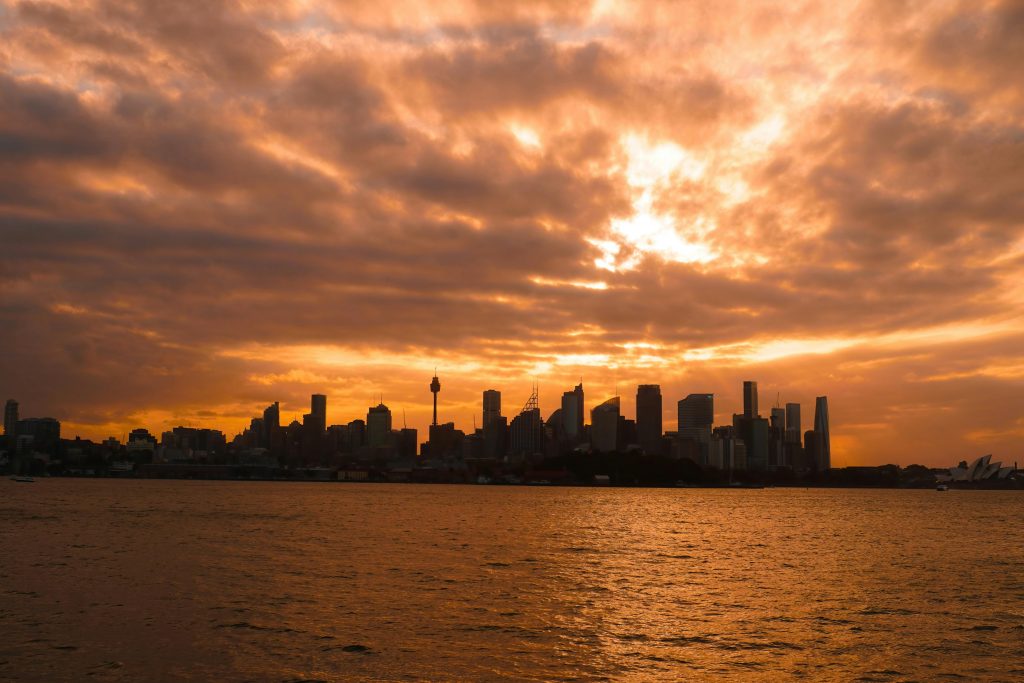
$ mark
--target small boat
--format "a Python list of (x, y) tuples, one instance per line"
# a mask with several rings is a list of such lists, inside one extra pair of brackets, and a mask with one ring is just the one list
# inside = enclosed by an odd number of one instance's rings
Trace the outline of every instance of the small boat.
[(19, 476), (15, 475), (17, 476), (12, 476), (9, 478), (13, 481), (21, 483), (34, 483), (34, 478), (30, 476)]
[(936, 488), (937, 491), (948, 491), (949, 489), (948, 485), (946, 484), (938, 484)]

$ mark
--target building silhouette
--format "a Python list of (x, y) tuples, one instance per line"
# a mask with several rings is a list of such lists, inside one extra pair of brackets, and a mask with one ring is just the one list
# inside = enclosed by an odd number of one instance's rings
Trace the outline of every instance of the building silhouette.
[(805, 432), (804, 437), (804, 456), (805, 462), (801, 468), (816, 472), (821, 472), (824, 470), (823, 465), (823, 443), (822, 434), (815, 430), (810, 430)]
[(662, 397), (659, 385), (655, 384), (638, 385), (636, 397), (636, 427), (640, 446), (646, 453), (654, 455), (662, 453), (663, 430), (662, 425)]
[(461, 430), (457, 430), (453, 422), (431, 425), (429, 431), (426, 455), (432, 458), (444, 458), (460, 452), (462, 447), (462, 442), (465, 435)]
[(4, 417), (4, 435), (12, 440), (16, 438), (17, 434), (17, 424), (19, 420), (19, 405), (17, 401), (13, 399), (8, 399), (5, 404)]
[(609, 399), (591, 410), (591, 432), (592, 446), (595, 451), (603, 453), (610, 453), (619, 449), (620, 398), (617, 396)]
[(501, 459), (505, 457), (508, 449), (508, 433), (509, 429), (507, 417), (499, 415), (483, 427), (483, 456), (487, 458), (496, 459)]
[(758, 390), (756, 381), (743, 381), (743, 392), (744, 408), (743, 415), (747, 418), (754, 418), (759, 415), (758, 406)]
[(320, 431), (326, 430), (327, 420), (326, 414), (327, 396), (320, 394), (313, 394), (311, 397), (311, 415), (315, 424), (319, 426)]
[(801, 407), (799, 403), (786, 403), (785, 407), (786, 415), (785, 423), (786, 425), (786, 442), (800, 444), (801, 434)]
[(678, 437), (697, 441), (702, 430), (711, 430), (714, 419), (714, 395), (710, 393), (701, 393), (697, 394), (691, 393), (685, 398), (680, 400), (677, 405), (677, 427)]
[(495, 419), (501, 416), (501, 392), (493, 389), (488, 389), (483, 392), (482, 403), (482, 421), (481, 426), (485, 431), (489, 424)]
[(831, 468), (829, 422), (828, 404), (826, 396), (816, 397), (815, 406), (814, 431), (820, 436), (820, 456), (818, 462), (820, 471), (825, 471)]
[(60, 422), (54, 418), (43, 417), (41, 418), (28, 418), (20, 419), (15, 423), (14, 433), (17, 437), (19, 445), (30, 446), (31, 451), (52, 456), (56, 454), (60, 445), (61, 433)]
[(367, 446), (372, 448), (383, 447), (387, 445), (392, 431), (392, 415), (390, 409), (382, 403), (368, 409), (366, 424), (366, 438)]
[(413, 428), (403, 427), (398, 433), (397, 454), (399, 458), (406, 459), (416, 458), (418, 447), (418, 434), (417, 430)]
[(263, 412), (263, 420), (264, 440), (260, 445), (272, 451), (277, 452), (282, 446), (282, 441), (280, 419), (280, 410), (279, 403), (275, 401), (272, 405), (268, 406)]
[(348, 446), (348, 452), (354, 452), (366, 446), (367, 444), (367, 425), (365, 421), (358, 418), (347, 423), (347, 432), (346, 434)]
[(509, 454), (516, 456), (531, 456), (542, 451), (543, 425), (539, 405), (538, 389), (535, 385), (530, 397), (520, 413), (512, 421), (509, 428)]
[(563, 393), (561, 401), (561, 409), (562, 431), (566, 440), (574, 444), (583, 438), (584, 426), (584, 394), (582, 380), (574, 389)]

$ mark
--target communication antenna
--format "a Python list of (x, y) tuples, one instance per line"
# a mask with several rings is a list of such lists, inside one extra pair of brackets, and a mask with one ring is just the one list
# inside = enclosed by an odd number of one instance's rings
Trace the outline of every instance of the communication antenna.
[(781, 407), (780, 402), (780, 392), (777, 392), (777, 395), (775, 404), (774, 408), (779, 408)]
[(403, 428), (407, 429), (406, 412), (405, 408), (403, 406)]

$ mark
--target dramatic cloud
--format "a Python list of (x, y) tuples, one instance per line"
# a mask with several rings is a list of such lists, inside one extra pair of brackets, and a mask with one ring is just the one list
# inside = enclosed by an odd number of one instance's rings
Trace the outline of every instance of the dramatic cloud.
[(590, 405), (621, 392), (628, 413), (637, 382), (661, 382), (670, 430), (676, 401), (689, 392), (714, 391), (719, 422), (739, 408), (741, 380), (759, 379), (764, 404), (831, 397), (834, 463), (950, 463), (987, 452), (1012, 461), (1024, 432), (1024, 8), (1022, 2), (824, 3), (395, 2), (0, 2), (0, 393), (19, 399), (26, 414), (58, 416), (71, 434), (102, 438), (141, 425), (158, 431), (183, 422), (238, 429), (272, 400), (282, 400), (286, 416), (305, 413), (310, 392), (327, 392), (331, 422), (358, 418), (380, 395), (414, 427), (426, 427), (433, 367), (442, 375), (442, 414), (469, 428), (484, 388), (503, 389), (506, 413), (515, 413), (536, 378), (545, 414), (582, 374)]

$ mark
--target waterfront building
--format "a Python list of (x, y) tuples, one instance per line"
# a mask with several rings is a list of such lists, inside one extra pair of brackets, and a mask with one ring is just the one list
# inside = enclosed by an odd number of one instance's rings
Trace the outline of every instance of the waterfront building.
[(620, 397), (616, 396), (595, 407), (591, 412), (591, 436), (593, 449), (598, 452), (615, 452), (619, 446)]
[(542, 451), (542, 422), (540, 409), (535, 407), (527, 407), (520, 414), (513, 418), (509, 430), (509, 454), (517, 456), (531, 456)]
[(830, 436), (829, 429), (829, 418), (827, 396), (821, 396), (816, 398), (815, 407), (814, 431), (820, 434), (821, 442), (821, 450), (819, 462), (821, 471), (826, 471), (831, 468)]
[(485, 431), (488, 425), (495, 419), (501, 416), (501, 395), (500, 391), (491, 389), (483, 391), (482, 408), (482, 421), (481, 426)]
[(259, 445), (275, 451), (281, 447), (282, 442), (280, 422), (280, 409), (278, 401), (274, 403), (263, 410), (263, 419), (264, 441)]
[(431, 425), (429, 429), (427, 448), (427, 457), (434, 459), (444, 458), (454, 454), (461, 453), (463, 440), (465, 435), (461, 430), (457, 430), (453, 422)]
[(573, 443), (578, 442), (583, 437), (584, 423), (584, 395), (582, 382), (571, 391), (564, 392), (561, 401), (561, 415), (563, 430), (566, 439)]
[(636, 397), (636, 425), (639, 443), (644, 452), (654, 455), (662, 453), (663, 430), (662, 425), (662, 397), (659, 385), (655, 384), (638, 385)]
[(327, 396), (320, 394), (313, 394), (311, 397), (311, 413), (312, 419), (311, 423), (314, 429), (318, 427), (320, 432), (326, 431), (326, 412)]
[(15, 424), (14, 431), (18, 438), (25, 437), (27, 442), (31, 444), (31, 450), (40, 453), (51, 455), (56, 455), (60, 440), (60, 422), (54, 418), (45, 417), (41, 418), (27, 418), (18, 420)]
[(785, 408), (786, 442), (799, 444), (801, 440), (801, 408), (800, 403), (786, 403)]
[(416, 458), (418, 446), (418, 433), (416, 429), (405, 427), (398, 431), (397, 446), (397, 453), (399, 458), (406, 459)]
[(483, 428), (483, 449), (484, 457), (496, 459), (501, 459), (505, 457), (508, 445), (508, 421), (506, 417), (499, 415)]
[(382, 403), (370, 408), (369, 407), (366, 422), (366, 443), (370, 448), (381, 447), (387, 445), (392, 428), (392, 415), (390, 409)]
[(810, 430), (804, 433), (804, 469), (815, 472), (820, 472), (824, 470), (823, 441), (821, 432), (814, 430)]
[(690, 439), (696, 441), (703, 430), (710, 430), (713, 424), (714, 416), (714, 395), (710, 393), (702, 393), (698, 394), (691, 394), (677, 402), (677, 424), (678, 434), (681, 439)]
[(759, 416), (758, 407), (758, 393), (756, 381), (743, 381), (743, 387), (744, 409), (743, 415), (747, 418), (753, 418)]
[(13, 439), (17, 436), (17, 424), (19, 420), (19, 405), (17, 401), (13, 399), (8, 399), (5, 404), (4, 419), (4, 435)]

